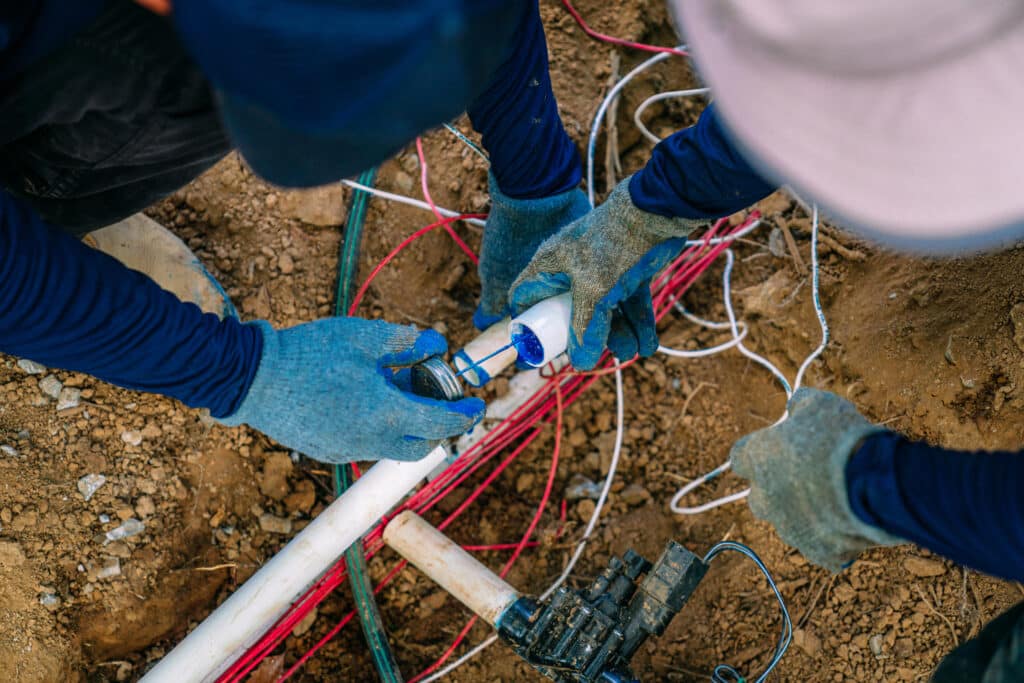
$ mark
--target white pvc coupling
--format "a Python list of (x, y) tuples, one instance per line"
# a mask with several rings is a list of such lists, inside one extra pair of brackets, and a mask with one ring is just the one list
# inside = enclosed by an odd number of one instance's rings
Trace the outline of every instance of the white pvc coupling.
[[(458, 371), (468, 384), (475, 387), (481, 387), (516, 361), (517, 350), (512, 346), (509, 330), (510, 320), (507, 318), (491, 326), (462, 349), (453, 355), (452, 361)], [(501, 348), (506, 350), (497, 353)]]
[(448, 592), (490, 624), (495, 626), (501, 616), (520, 596), (514, 588), (414, 512), (407, 510), (395, 517), (385, 528), (383, 538), (386, 543)]
[(567, 350), (571, 323), (571, 293), (567, 292), (540, 302), (509, 322), (509, 335), (521, 361), (533, 367), (542, 367), (556, 358)]

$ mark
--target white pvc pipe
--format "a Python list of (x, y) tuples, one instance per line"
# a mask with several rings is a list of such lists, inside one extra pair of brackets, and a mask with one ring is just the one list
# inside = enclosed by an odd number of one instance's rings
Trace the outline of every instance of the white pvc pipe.
[(391, 521), (385, 529), (383, 539), (391, 547), (449, 593), (490, 624), (495, 626), (500, 616), (521, 596), (514, 588), (414, 512), (407, 510)]
[(533, 306), (509, 322), (509, 335), (521, 360), (532, 367), (542, 367), (566, 351), (568, 346), (572, 303), (571, 293), (567, 292), (544, 300)]
[(271, 625), (287, 611), (293, 600), (335, 563), (340, 556), (437, 466), (448, 457), (446, 449), (441, 445), (420, 461), (409, 462), (382, 460), (372, 467), (296, 536), (142, 678), (145, 683), (193, 683), (213, 681), (262, 636)]
[[(466, 382), (475, 387), (481, 387), (516, 361), (517, 350), (511, 346), (511, 339), (509, 331), (509, 318), (505, 319), (491, 326), (463, 348), (453, 355), (452, 362)], [(498, 353), (502, 348), (506, 349)]]

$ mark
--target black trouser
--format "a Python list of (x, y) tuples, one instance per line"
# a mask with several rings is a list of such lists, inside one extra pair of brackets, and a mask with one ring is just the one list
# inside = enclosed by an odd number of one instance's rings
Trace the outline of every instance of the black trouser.
[(932, 683), (1007, 683), (1024, 681), (1024, 602), (1012, 608), (991, 622), (973, 639), (959, 646), (942, 661), (933, 675)]
[(0, 182), (10, 193), (29, 201), (48, 222), (78, 235), (128, 217), (176, 191), (222, 158), (232, 149), (217, 114), (209, 84), (182, 47), (170, 22), (141, 8), (129, 0), (110, 0), (101, 16), (70, 41), (4, 86), (0, 103)]

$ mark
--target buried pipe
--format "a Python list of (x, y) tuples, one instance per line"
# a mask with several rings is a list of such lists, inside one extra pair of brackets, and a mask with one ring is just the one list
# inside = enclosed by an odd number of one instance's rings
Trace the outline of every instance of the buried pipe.
[[(268, 561), (141, 679), (145, 683), (206, 683), (214, 681), (288, 610), (295, 599), (333, 565), (349, 546), (356, 542), (430, 474), (445, 465), (449, 455), (443, 444), (421, 460), (412, 463), (381, 459)], [(553, 304), (547, 299), (525, 313), (539, 308), (544, 315), (534, 317), (545, 325), (536, 335), (529, 323), (518, 329), (517, 344), (513, 341), (508, 320), (498, 323), (455, 356), (463, 362), (462, 368), (476, 369), (489, 362), (488, 370), (477, 375), (481, 385), (516, 361), (517, 353), (503, 353), (502, 347), (514, 346), (517, 352), (522, 346), (528, 358), (554, 358), (565, 351), (565, 346), (554, 348), (559, 340), (568, 338), (569, 308), (561, 302)], [(562, 334), (552, 333), (554, 316), (551, 312), (564, 315)], [(533, 393), (516, 394), (519, 405), (525, 403)], [(500, 357), (501, 365), (492, 362)]]

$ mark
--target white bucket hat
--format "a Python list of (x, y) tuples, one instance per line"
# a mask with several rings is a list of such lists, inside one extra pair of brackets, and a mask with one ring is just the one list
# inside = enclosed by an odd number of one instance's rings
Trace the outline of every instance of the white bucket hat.
[(825, 207), (841, 223), (892, 246), (936, 252), (990, 247), (1024, 237), (1024, 0), (670, 0), (702, 74), (712, 88), (724, 121), (754, 165)]

